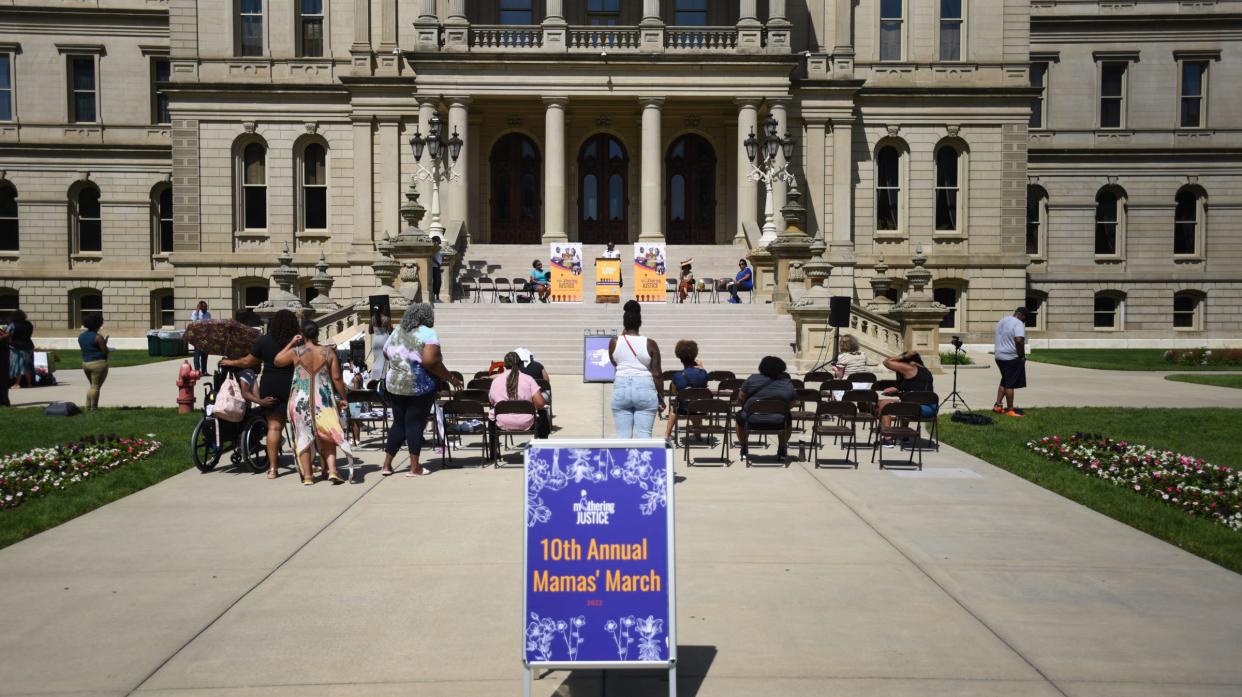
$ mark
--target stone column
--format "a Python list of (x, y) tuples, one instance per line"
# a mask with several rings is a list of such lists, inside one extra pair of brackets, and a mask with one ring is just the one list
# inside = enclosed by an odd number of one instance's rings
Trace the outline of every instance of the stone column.
[(354, 118), (353, 123), (354, 185), (355, 189), (354, 202), (354, 222), (352, 244), (356, 249), (369, 251), (374, 241), (374, 221), (372, 213), (375, 206), (373, 187), (373, 120), (370, 116)]
[(461, 52), (468, 51), (469, 43), (469, 23), (466, 14), (465, 0), (448, 0), (448, 15), (444, 24), (444, 51)]
[(642, 107), (641, 126), (641, 216), (640, 241), (664, 241), (664, 234), (662, 228), (662, 187), (663, 183), (662, 164), (662, 138), (661, 134), (663, 97), (645, 97), (639, 99)]
[[(789, 129), (789, 124), (787, 112), (787, 106), (791, 100), (788, 96), (768, 99), (770, 112), (777, 122), (777, 135), (783, 138)], [(778, 231), (786, 229), (782, 211), (787, 203), (787, 183), (778, 180), (773, 183), (773, 205), (775, 213), (775, 220)], [(778, 149), (775, 165), (778, 168), (788, 164), (786, 160), (782, 149)]]
[(436, 0), (421, 0), (420, 12), (414, 23), (415, 29), (415, 45), (414, 50), (420, 52), (436, 52), (440, 50), (438, 13)]
[[(464, 142), (458, 161), (454, 162), (446, 156), (445, 161), (459, 177), (448, 183), (448, 221), (460, 220), (464, 231), (470, 229), (469, 210), (469, 188), (471, 184), (468, 152), (472, 145), (468, 137), (469, 128), (468, 121), (471, 98), (467, 96), (451, 96), (446, 98), (449, 104), (449, 117), (444, 139), (447, 142), (455, 131)], [(457, 245), (457, 238), (445, 242), (453, 245)]]
[(826, 245), (830, 234), (832, 209), (828, 204), (828, 182), (825, 171), (829, 162), (826, 141), (828, 134), (827, 121), (822, 117), (806, 117), (805, 140), (805, 163), (822, 163), (820, 164), (806, 164), (804, 174), (806, 184), (804, 201), (808, 210), (807, 232), (814, 237), (823, 239)]
[(757, 0), (741, 0), (740, 5), (739, 19), (737, 25), (738, 38), (737, 47), (737, 53), (758, 53), (762, 51), (763, 44), (762, 40), (763, 26), (757, 17)]
[(767, 24), (767, 53), (789, 53), (791, 49), (791, 33), (792, 25), (786, 17), (786, 0), (769, 0), (769, 16)]
[(834, 25), (833, 69), (840, 77), (852, 77), (855, 53), (853, 43), (853, 0), (832, 0), (834, 8), (833, 25)]
[(738, 108), (737, 137), (738, 146), (737, 161), (737, 192), (736, 196), (737, 218), (737, 229), (735, 233), (735, 245), (746, 246), (744, 222), (757, 222), (758, 210), (758, 183), (749, 178), (750, 164), (744, 145), (746, 138), (757, 129), (758, 100), (750, 98), (740, 98), (734, 101)]
[(829, 260), (838, 271), (831, 279), (832, 290), (841, 294), (854, 295), (853, 280), (853, 269), (856, 259), (852, 238), (853, 228), (853, 133), (852, 120), (834, 120), (832, 124), (831, 147), (832, 187), (832, 226), (831, 235), (825, 235), (829, 240)]
[(354, 39), (350, 48), (352, 72), (356, 75), (369, 75), (372, 69), (370, 0), (354, 0)]
[(562, 96), (553, 96), (542, 99), (545, 105), (545, 158), (544, 227), (543, 242), (568, 241), (566, 222), (566, 168), (565, 135), (565, 109), (568, 99)]
[(378, 73), (386, 75), (399, 74), (403, 61), (393, 54), (398, 45), (398, 15), (397, 0), (381, 0), (381, 32), (377, 55)]
[(640, 50), (645, 53), (659, 53), (664, 51), (664, 23), (661, 17), (660, 0), (643, 0), (643, 17), (640, 23)]

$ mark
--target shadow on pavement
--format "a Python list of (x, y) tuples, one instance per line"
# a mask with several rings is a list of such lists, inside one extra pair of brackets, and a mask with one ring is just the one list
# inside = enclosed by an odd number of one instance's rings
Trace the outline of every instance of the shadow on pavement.
[[(552, 693), (558, 697), (666, 697), (668, 693), (668, 672), (660, 669), (646, 670), (614, 670), (610, 671), (582, 670), (569, 672)], [(717, 653), (716, 646), (678, 645), (677, 697), (696, 697)], [(546, 694), (541, 688), (540, 680), (535, 680), (533, 694)]]

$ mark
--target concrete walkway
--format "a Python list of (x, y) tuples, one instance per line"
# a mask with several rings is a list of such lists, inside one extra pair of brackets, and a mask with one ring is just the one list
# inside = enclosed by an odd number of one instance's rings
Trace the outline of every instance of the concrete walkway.
[[(745, 696), (1185, 697), (1242, 695), (1242, 577), (1099, 515), (947, 446), (928, 458), (923, 474), (810, 468), (677, 468), (680, 695)], [(0, 552), (0, 695), (318, 695), (487, 696), (520, 694), (522, 479), (520, 470), (450, 469), (419, 479), (377, 476), (378, 453), (370, 449), (353, 485), (303, 487), (290, 475), (273, 482), (249, 473), (190, 471)], [(549, 674), (536, 683), (534, 695), (637, 697), (668, 694), (659, 675), (583, 672)], [(556, 378), (560, 436), (608, 436), (607, 387)], [(163, 382), (162, 365), (133, 372), (150, 378), (152, 394)], [(143, 391), (109, 380), (123, 399), (145, 399)]]

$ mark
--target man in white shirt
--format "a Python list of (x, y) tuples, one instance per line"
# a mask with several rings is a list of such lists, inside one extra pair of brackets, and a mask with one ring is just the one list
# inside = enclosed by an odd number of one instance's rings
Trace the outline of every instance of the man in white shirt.
[(1018, 307), (1011, 316), (1001, 319), (996, 326), (994, 351), (996, 363), (1001, 374), (1001, 378), (993, 411), (1013, 417), (1023, 417), (1023, 411), (1014, 407), (1014, 390), (1026, 387), (1025, 362), (1025, 323), (1028, 313), (1026, 307)]
[[(611, 241), (608, 241), (606, 247), (600, 258), (609, 259), (621, 259), (621, 252), (615, 248), (615, 243)], [(623, 287), (623, 276), (619, 278), (619, 287)]]

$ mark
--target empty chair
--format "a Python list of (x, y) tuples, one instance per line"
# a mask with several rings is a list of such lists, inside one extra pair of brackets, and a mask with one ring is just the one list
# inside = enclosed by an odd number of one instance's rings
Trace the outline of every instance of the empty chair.
[(825, 381), (820, 384), (820, 388), (821, 394), (830, 395), (832, 400), (839, 400), (843, 399), (845, 393), (854, 389), (853, 383), (848, 380), (841, 380), (831, 379)]
[(861, 372), (851, 375), (848, 379), (852, 382), (858, 384), (864, 383), (869, 384), (874, 384), (877, 380), (877, 376), (871, 372)]
[(528, 302), (533, 302), (534, 298), (534, 292), (529, 285), (528, 280), (523, 278), (516, 277), (511, 280), (514, 291), (514, 299), (516, 303), (520, 297), (524, 296)]
[[(907, 465), (914, 466), (914, 454), (918, 451), (918, 458), (917, 469), (922, 470), (922, 448), (917, 447), (917, 441), (921, 433), (921, 405), (903, 402), (895, 402), (887, 405), (883, 414), (892, 418), (892, 424), (888, 426), (880, 426), (873, 444), (871, 461), (875, 463), (876, 453), (881, 450), (881, 443), (884, 438), (891, 438), (896, 441), (911, 439), (912, 444)], [(881, 452), (879, 465), (881, 470), (885, 468), (884, 460)], [(910, 424), (914, 424), (914, 428), (910, 428)]]
[[(703, 388), (688, 388), (678, 392), (670, 401), (670, 414), (681, 414), (681, 404), (688, 404), (693, 401), (712, 399), (714, 395), (709, 389)], [(675, 420), (675, 427), (679, 427), (684, 426), (684, 420), (678, 416)], [(677, 434), (672, 432), (671, 436), (675, 439)]]
[[(844, 394), (841, 401), (851, 402), (857, 404), (857, 413), (850, 419), (856, 423), (866, 424), (873, 435), (878, 419), (876, 412), (878, 401), (878, 395), (872, 390), (850, 390)], [(869, 433), (868, 444), (871, 444), (871, 437)]]
[(453, 460), (453, 448), (452, 441), (455, 437), (462, 447), (467, 447), (463, 439), (467, 436), (480, 436), (480, 441), (476, 444), (481, 450), (484, 461), (491, 460), (491, 440), (486, 411), (485, 402), (463, 399), (459, 397), (445, 402), (442, 406), (444, 417), (444, 445), (447, 462), (451, 465)]
[(497, 302), (497, 290), (495, 282), (490, 276), (484, 276), (478, 279), (479, 290), (478, 295), (493, 303)]
[(814, 371), (806, 374), (803, 379), (805, 384), (809, 385), (822, 383), (826, 381), (835, 379), (835, 375), (833, 372), (825, 371)]
[(485, 378), (489, 376), (489, 371), (485, 370), (480, 371), (476, 371), (473, 377), (474, 380)]
[(887, 388), (899, 388), (900, 384), (897, 380), (887, 380), (878, 380), (873, 383), (871, 387), (872, 390), (883, 393)]
[(716, 395), (720, 398), (731, 402), (735, 400), (736, 396), (744, 381), (738, 378), (732, 378), (728, 379), (721, 379), (716, 389)]
[(495, 279), (495, 284), (498, 300), (506, 300), (509, 302), (515, 302), (514, 287), (509, 279), (501, 277)]
[(469, 299), (474, 302), (478, 302), (478, 283), (464, 274), (459, 277), (457, 286), (460, 290), (461, 296), (463, 300)]
[(819, 469), (821, 462), (827, 462), (820, 458), (819, 452), (822, 446), (822, 438), (830, 437), (842, 443), (845, 454), (845, 465), (850, 463), (850, 449), (854, 451), (853, 466), (856, 470), (859, 462), (856, 432), (856, 422), (853, 418), (857, 413), (857, 403), (842, 401), (820, 401), (817, 406), (817, 416), (813, 430), (812, 448), (814, 452), (814, 466)]
[(719, 381), (736, 379), (736, 375), (733, 371), (723, 370), (708, 371), (707, 379), (709, 384), (714, 383), (719, 383)]
[(485, 404), (489, 402), (487, 389), (464, 389), (459, 391), (455, 395), (456, 399), (479, 402)]
[(484, 377), (477, 377), (469, 381), (466, 386), (466, 389), (471, 390), (479, 390), (486, 391), (490, 389), (492, 380), (490, 377), (487, 377), (485, 372)]
[(679, 290), (678, 281), (676, 278), (668, 277), (666, 280), (666, 296), (667, 302), (671, 304), (676, 302)]

